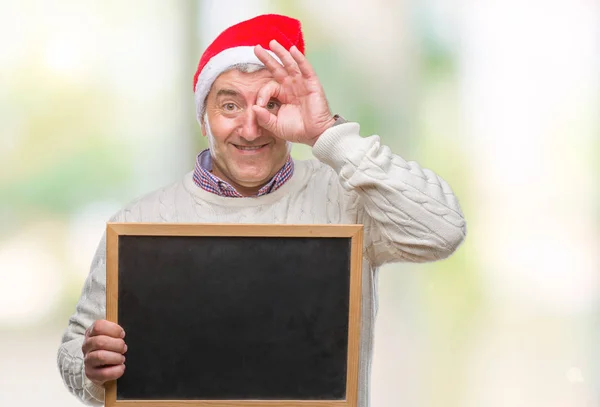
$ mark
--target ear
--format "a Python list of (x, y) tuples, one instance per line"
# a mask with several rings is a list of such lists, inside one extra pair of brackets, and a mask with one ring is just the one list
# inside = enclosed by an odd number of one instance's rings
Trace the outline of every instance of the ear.
[(201, 124), (201, 131), (203, 136), (206, 137), (207, 135), (205, 123), (204, 119), (202, 119)]

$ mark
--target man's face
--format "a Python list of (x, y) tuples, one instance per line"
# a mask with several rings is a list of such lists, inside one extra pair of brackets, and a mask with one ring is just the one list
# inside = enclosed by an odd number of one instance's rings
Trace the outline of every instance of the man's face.
[[(286, 142), (259, 126), (252, 108), (256, 101), (259, 90), (273, 78), (270, 72), (265, 69), (250, 73), (244, 73), (234, 69), (221, 74), (215, 81), (207, 97), (206, 113), (202, 127), (203, 134), (209, 137), (209, 143), (213, 161), (213, 173), (233, 186), (241, 193), (247, 195), (254, 193), (262, 186), (268, 182), (285, 163), (288, 155), (288, 150)], [(272, 100), (265, 106), (276, 115), (280, 105), (278, 101)]]

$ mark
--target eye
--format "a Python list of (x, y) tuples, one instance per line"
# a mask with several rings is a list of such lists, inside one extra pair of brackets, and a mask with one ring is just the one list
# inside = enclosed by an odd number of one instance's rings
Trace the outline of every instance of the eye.
[(272, 110), (277, 108), (278, 106), (279, 108), (279, 103), (277, 101), (271, 100), (267, 103), (266, 107), (267, 109)]
[(223, 105), (224, 110), (229, 111), (233, 111), (238, 107), (233, 103), (227, 103)]

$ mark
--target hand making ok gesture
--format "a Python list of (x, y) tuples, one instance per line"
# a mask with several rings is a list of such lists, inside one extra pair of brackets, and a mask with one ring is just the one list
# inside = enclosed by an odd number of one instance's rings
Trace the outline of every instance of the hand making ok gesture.
[[(272, 40), (269, 45), (271, 50), (281, 60), (282, 64), (258, 44), (253, 51), (259, 59), (271, 73), (274, 79), (268, 83), (259, 91), (256, 104), (253, 108), (259, 124), (277, 137), (290, 141), (313, 146), (320, 135), (334, 123), (323, 88), (314, 70), (304, 55), (293, 45), (288, 52), (278, 41)], [(281, 104), (276, 116), (264, 107), (272, 99), (278, 100)]]

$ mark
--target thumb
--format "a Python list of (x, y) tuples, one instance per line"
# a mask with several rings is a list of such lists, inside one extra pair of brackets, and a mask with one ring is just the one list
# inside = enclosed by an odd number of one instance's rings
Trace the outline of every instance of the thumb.
[(252, 108), (256, 115), (257, 120), (259, 125), (268, 131), (278, 136), (277, 131), (277, 116), (273, 114), (266, 109), (255, 104)]

